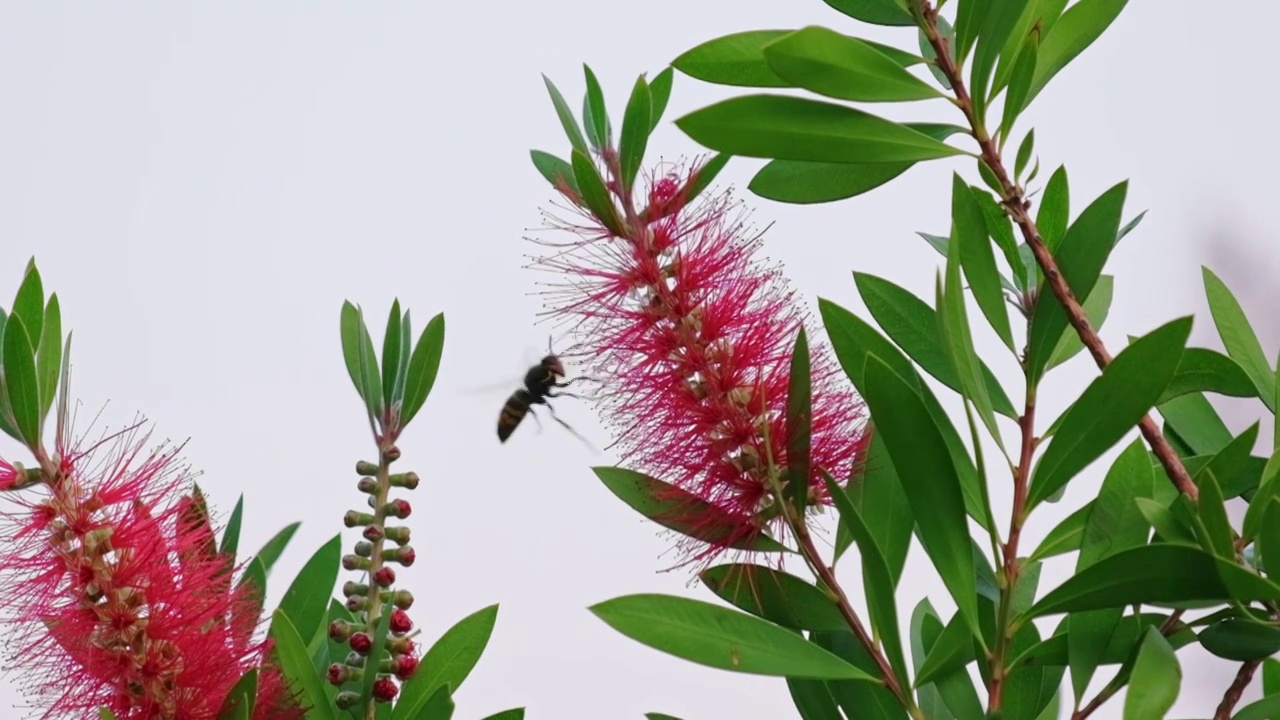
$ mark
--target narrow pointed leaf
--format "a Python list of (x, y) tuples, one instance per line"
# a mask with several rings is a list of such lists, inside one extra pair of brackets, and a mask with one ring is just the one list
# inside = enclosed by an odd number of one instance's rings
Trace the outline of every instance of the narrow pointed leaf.
[(1173, 649), (1157, 629), (1149, 628), (1139, 649), (1133, 668), (1124, 704), (1123, 720), (1147, 720), (1164, 717), (1177, 698), (1180, 688), (1182, 673)]
[(632, 187), (643, 160), (652, 126), (653, 98), (648, 85), (643, 76), (636, 81), (624, 113), (619, 152), (623, 187), (628, 190)]
[(1086, 526), (1094, 503), (1090, 501), (1062, 521), (1050, 531), (1031, 555), (1031, 559), (1040, 560), (1079, 550)]
[[(586, 87), (586, 93), (584, 99), (584, 125), (588, 139), (594, 147), (601, 148), (610, 144), (611, 136), (611, 127), (601, 87), (593, 71), (585, 64), (583, 65)], [(581, 151), (583, 155), (587, 155), (586, 151)]]
[(1136, 341), (1120, 353), (1098, 378), (1093, 381), (1065, 414), (1060, 426), (1033, 472), (1028, 501), (1031, 508), (1065, 486), (1067, 482), (1122, 438), (1153, 406), (1173, 375), (1191, 327), (1191, 318), (1183, 318), (1168, 323)]
[(948, 354), (960, 380), (962, 396), (972, 403), (988, 432), (999, 447), (1003, 448), (1003, 441), (995, 422), (991, 399), (979, 370), (979, 362), (975, 352), (965, 306), (965, 299), (960, 276), (959, 243), (952, 243), (946, 261), (945, 280), (940, 279), (936, 289), (937, 303), (940, 310), (937, 329), (948, 349)]
[(695, 141), (714, 150), (740, 156), (825, 162), (910, 162), (952, 156), (963, 152), (909, 127), (842, 105), (780, 95), (747, 95), (724, 100), (682, 117), (675, 123)]
[(1280, 587), (1236, 565), (1222, 562), (1200, 548), (1176, 544), (1155, 544), (1125, 550), (1104, 559), (1075, 575), (1048, 593), (1024, 614), (1024, 618), (1145, 603), (1152, 604), (1182, 603), (1194, 601), (1269, 600), (1280, 599)]
[(525, 715), (525, 708), (522, 707), (505, 710), (486, 717), (482, 720), (523, 720)]
[(406, 425), (413, 419), (423, 406), (433, 387), (437, 376), (442, 355), (445, 332), (445, 319), (443, 313), (439, 313), (430, 320), (419, 337), (415, 346), (408, 366), (405, 391), (405, 403), (401, 424)]
[(317, 550), (303, 567), (290, 585), (280, 603), (279, 611), (288, 616), (294, 629), (302, 636), (304, 645), (309, 645), (311, 640), (323, 629), (327, 610), (340, 570), (342, 547), (340, 534), (335, 536)]
[(752, 616), (704, 602), (678, 597), (653, 594), (639, 594), (615, 598), (590, 607), (591, 612), (619, 632), (641, 643), (692, 662), (720, 669), (751, 674), (822, 679), (874, 680), (871, 676), (790, 631)]
[(244, 497), (241, 493), (229, 519), (220, 544), (219, 552), (228, 555), (233, 560), (238, 550), (238, 545), (243, 515)]
[(786, 411), (786, 442), (788, 465), (786, 469), (787, 481), (787, 497), (797, 510), (802, 513), (808, 501), (811, 474), (810, 461), (812, 416), (810, 362), (808, 345), (805, 329), (801, 327), (793, 346)]
[(803, 88), (830, 98), (868, 102), (899, 102), (941, 97), (939, 92), (906, 70), (902, 65), (860, 39), (846, 36), (822, 27), (810, 26), (786, 35), (763, 47), (764, 58), (772, 70), (790, 86)]
[(1050, 251), (1056, 255), (1057, 250), (1066, 234), (1069, 221), (1069, 185), (1065, 166), (1059, 166), (1050, 177), (1044, 188), (1040, 207), (1036, 217), (1037, 227)]
[(42, 336), (44, 318), (46, 310), (42, 280), (32, 258), (28, 264), (13, 303), (12, 312), (13, 317), (20, 318), (27, 333), (29, 342), (32, 347), (38, 347)]
[(575, 194), (580, 194), (573, 172), (572, 168), (568, 162), (552, 154), (538, 150), (531, 150), (530, 153), (532, 162), (540, 174), (558, 191), (566, 187)]
[(460, 620), (442, 635), (423, 655), (419, 669), (403, 686), (393, 720), (413, 720), (439, 689), (447, 686), (456, 692), (477, 664), (488, 643), (495, 625), (499, 606), (495, 604), (486, 607)]
[(1220, 336), (1229, 356), (1236, 361), (1253, 382), (1260, 398), (1272, 413), (1276, 413), (1276, 399), (1277, 387), (1276, 374), (1266, 357), (1255, 333), (1237, 300), (1223, 282), (1207, 268), (1203, 268), (1203, 278), (1210, 309)]
[(40, 441), (40, 392), (33, 348), (24, 321), (16, 314), (9, 318), (3, 329), (2, 359), (4, 384), (12, 416), (25, 444), (29, 447), (36, 447)]
[(219, 711), (218, 720), (250, 720), (253, 716), (254, 707), (258, 689), (258, 668), (252, 668), (245, 673), (241, 677), (225, 697)]
[(657, 127), (668, 104), (673, 85), (674, 67), (668, 66), (661, 71), (649, 85), (651, 96), (651, 117), (650, 132)]
[(53, 403), (59, 384), (59, 378), (62, 362), (63, 343), (60, 305), (56, 292), (50, 297), (44, 313), (43, 326), (36, 354), (36, 364), (38, 385), (40, 392), (39, 415), (43, 423)]
[(384, 333), (382, 353), (382, 387), (383, 399), (386, 407), (391, 407), (396, 401), (394, 390), (397, 384), (402, 336), (401, 309), (398, 299), (394, 299)]
[(268, 573), (285, 549), (295, 533), (300, 526), (301, 522), (295, 522), (286, 526), (264, 544), (255, 557), (263, 563), (264, 570)]
[(877, 357), (871, 357), (865, 362), (866, 386), (863, 396), (911, 502), (922, 543), (973, 632), (977, 633), (978, 628), (973, 561), (959, 478), (938, 428), (919, 395), (899, 376)]
[(1049, 29), (1041, 43), (1034, 76), (1026, 98), (1028, 104), (1062, 68), (1095, 41), (1115, 19), (1127, 3), (1127, 0), (1081, 0), (1069, 8)]
[[(1105, 192), (1087, 208), (1068, 229), (1061, 248), (1055, 255), (1063, 279), (1077, 298), (1087, 298), (1092, 291), (1110, 253), (1119, 225), (1128, 182), (1122, 182)], [(1028, 363), (1032, 381), (1039, 379), (1063, 332), (1075, 332), (1069, 327), (1065, 311), (1047, 286), (1042, 289), (1041, 296), (1046, 302), (1038, 302), (1032, 318), (1028, 341)]]
[(991, 243), (989, 239), (984, 215), (969, 187), (958, 175), (954, 173), (952, 187), (952, 207), (953, 237), (958, 241), (962, 266), (975, 300), (988, 322), (1008, 348), (1013, 349), (1013, 337)]
[[(870, 435), (860, 472), (853, 473), (844, 490), (851, 503), (865, 522), (871, 535), (883, 554), (895, 586), (902, 574), (911, 543), (915, 522), (910, 502), (879, 434), (871, 424), (867, 429)], [(836, 542), (837, 559), (854, 540), (848, 527), (842, 523), (838, 526)]]
[(324, 690), (321, 678), (316, 674), (307, 651), (307, 646), (283, 609), (278, 609), (274, 612), (270, 628), (270, 634), (274, 641), (274, 652), (284, 675), (291, 687), (300, 693), (304, 701), (310, 708), (308, 718), (318, 720), (335, 720), (335, 713)]
[[(915, 295), (885, 279), (870, 274), (854, 272), (855, 283), (868, 310), (887, 335), (925, 371), (948, 387), (959, 392), (961, 384), (948, 351), (935, 329), (939, 325), (935, 310)], [(1016, 419), (1018, 414), (1010, 400), (987, 365), (979, 361), (984, 385), (989, 391), (994, 411), (1011, 419)]]
[[(386, 649), (386, 643), (389, 632), (389, 628), (391, 613), (391, 606), (384, 605), (381, 613), (377, 618), (371, 634), (373, 642), (368, 657), (375, 658), (382, 658)], [(378, 672), (365, 672), (361, 680), (361, 701), (357, 704), (362, 707), (367, 707), (373, 699), (373, 688), (378, 676)]]
[(699, 579), (715, 594), (731, 604), (753, 615), (788, 628), (813, 632), (846, 632), (848, 626), (835, 603), (827, 594), (807, 581), (784, 572), (763, 566), (744, 564), (727, 564), (710, 567), (699, 573)]
[(892, 26), (907, 26), (914, 25), (915, 21), (903, 2), (896, 0), (823, 0), (832, 8), (854, 19), (873, 24)]
[[(1100, 330), (1108, 317), (1114, 291), (1114, 277), (1109, 275), (1101, 275), (1082, 307), (1091, 327), (1096, 331)], [(1069, 331), (1062, 335), (1046, 366), (1046, 371), (1064, 363), (1083, 350), (1084, 346), (1077, 333)], [(1172, 397), (1169, 390), (1176, 385), (1178, 375), (1176, 374), (1162, 398)], [(1186, 351), (1191, 352), (1193, 348)]]
[(1258, 660), (1269, 657), (1280, 651), (1280, 629), (1267, 625), (1240, 619), (1227, 619), (1209, 626), (1199, 633), (1200, 644), (1211, 654), (1225, 659), (1239, 661)]
[(584, 153), (588, 152), (587, 144), (572, 112), (562, 95), (549, 78), (543, 75), (544, 82), (552, 101), (563, 128), (573, 148), (578, 151)]

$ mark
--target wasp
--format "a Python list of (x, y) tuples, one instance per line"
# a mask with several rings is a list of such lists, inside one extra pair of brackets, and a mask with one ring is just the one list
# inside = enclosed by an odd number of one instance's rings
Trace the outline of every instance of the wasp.
[(580, 396), (563, 390), (575, 382), (586, 378), (580, 376), (561, 382), (566, 375), (562, 361), (552, 350), (549, 342), (547, 355), (537, 364), (529, 368), (525, 375), (522, 387), (514, 391), (504, 404), (498, 419), (497, 432), (500, 442), (505, 442), (517, 428), (527, 415), (531, 415), (541, 425), (533, 405), (544, 405), (554, 420), (567, 429), (585, 443), (590, 444), (566, 422), (557, 416), (554, 408), (547, 400), (551, 398), (568, 397), (583, 400)]

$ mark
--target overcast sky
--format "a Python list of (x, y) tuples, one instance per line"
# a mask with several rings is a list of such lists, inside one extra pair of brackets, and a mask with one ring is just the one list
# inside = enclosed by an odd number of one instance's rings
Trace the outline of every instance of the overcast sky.
[[(669, 542), (602, 488), (588, 468), (604, 462), (551, 422), (540, 435), (531, 424), (499, 447), (493, 427), (507, 390), (471, 390), (517, 379), (547, 341), (522, 238), (551, 195), (526, 154), (533, 147), (564, 154), (566, 146), (538, 74), (545, 71), (578, 106), (584, 60), (598, 72), (616, 119), (637, 73), (651, 73), (702, 40), (735, 31), (816, 24), (913, 49), (913, 32), (857, 25), (818, 2), (652, 0), (632, 5), (575, 0), (516, 3), (186, 2), (70, 3), (0, 2), (0, 297), (10, 298), (32, 253), (75, 333), (75, 395), (113, 427), (145, 412), (162, 438), (191, 439), (186, 454), (221, 513), (243, 492), (248, 507), (241, 548), (254, 549), (289, 520), (305, 522), (271, 578), (271, 604), (311, 552), (340, 529), (344, 510), (362, 505), (351, 467), (372, 454), (363, 415), (341, 360), (336, 327), (343, 298), (364, 305), (378, 334), (393, 296), (411, 308), (420, 328), (434, 312), (446, 312), (448, 333), (438, 388), (402, 442), (403, 464), (425, 480), (409, 497), (418, 563), (399, 577), (419, 600), (410, 613), (429, 639), (485, 604), (503, 605), (490, 649), (457, 696), (459, 719), (527, 704), (530, 718), (634, 718), (656, 709), (691, 720), (795, 717), (784, 682), (696, 667), (633, 643), (595, 619), (584, 607), (621, 594), (656, 591), (711, 598), (682, 571), (662, 574)], [(1276, 4), (1245, 0), (1216, 13), (1191, 0), (1132, 3), (1106, 35), (1037, 98), (1021, 128), (1035, 126), (1044, 180), (1060, 162), (1068, 165), (1074, 214), (1114, 182), (1131, 179), (1126, 217), (1151, 210), (1111, 259), (1117, 298), (1103, 335), (1112, 349), (1178, 315), (1204, 312), (1199, 264), (1218, 268), (1255, 316), (1275, 306), (1275, 176), (1279, 152), (1273, 138)], [(938, 258), (914, 232), (946, 233), (951, 171), (978, 181), (971, 163), (944, 161), (923, 165), (869, 196), (829, 206), (795, 208), (749, 197), (759, 225), (776, 221), (764, 244), (810, 304), (820, 295), (862, 312), (849, 272), (870, 271), (931, 298)], [(1184, 649), (1184, 693), (1172, 717), (1208, 716), (1236, 667)], [(904, 580), (902, 618), (925, 593), (947, 617), (954, 608), (917, 547)], [(1026, 546), (1091, 495), (1107, 464), (1097, 463), (1057, 505), (1037, 513)], [(1096, 372), (1082, 356), (1058, 372), (1042, 403), (1047, 418), (1060, 411)], [(727, 94), (677, 75), (668, 120)], [(667, 122), (649, 144), (653, 160), (697, 150)], [(942, 103), (877, 109), (897, 119), (957, 119)], [(602, 446), (608, 439), (588, 408), (569, 402), (560, 412)], [(1014, 369), (988, 332), (978, 340), (999, 374)], [(721, 178), (743, 188), (758, 162), (736, 160)], [(1241, 430), (1259, 411), (1257, 404), (1233, 404), (1232, 427)], [(1070, 574), (1075, 560), (1046, 568), (1042, 589)], [(1204, 314), (1192, 341), (1220, 348)], [(13, 678), (0, 685), (0, 708), (18, 702)], [(1003, 518), (1009, 494), (1003, 478), (992, 489)], [(851, 556), (840, 574), (853, 587), (860, 576)], [(1280, 336), (1270, 325), (1261, 331), (1270, 356)], [(1094, 717), (1119, 718), (1119, 699)]]

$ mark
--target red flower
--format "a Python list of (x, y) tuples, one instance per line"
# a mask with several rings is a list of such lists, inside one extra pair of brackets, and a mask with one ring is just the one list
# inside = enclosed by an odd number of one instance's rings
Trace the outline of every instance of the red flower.
[[(578, 235), (569, 242), (543, 242), (556, 250), (536, 265), (567, 279), (548, 293), (551, 314), (574, 326), (581, 342), (564, 354), (586, 357), (586, 373), (602, 383), (600, 407), (614, 429), (623, 461), (711, 504), (677, 519), (687, 525), (717, 528), (716, 538), (682, 547), (694, 559), (704, 560), (761, 534), (777, 513), (769, 510), (773, 495), (767, 466), (786, 467), (786, 408), (792, 347), (803, 321), (793, 296), (779, 270), (756, 261), (760, 236), (749, 236), (744, 214), (726, 192), (688, 205), (684, 196), (699, 174), (696, 169), (683, 178), (674, 171), (652, 178), (647, 196), (649, 213), (628, 212), (626, 237), (618, 237), (592, 216), (582, 225), (551, 218), (552, 226)], [(815, 502), (828, 503), (822, 471), (839, 479), (848, 476), (865, 441), (863, 406), (824, 347), (811, 343), (812, 389), (812, 472), (809, 492)], [(570, 193), (577, 212), (585, 212)]]
[[(13, 650), (12, 667), (26, 672), (26, 694), (50, 718), (94, 718), (100, 705), (109, 708), (122, 720), (214, 720), (228, 691), (249, 668), (261, 666), (270, 648), (253, 637), (259, 622), (258, 602), (247, 585), (235, 586), (227, 560), (216, 552), (214, 533), (201, 512), (193, 513), (194, 500), (183, 496), (191, 477), (177, 462), (178, 447), (144, 453), (148, 437), (135, 427), (86, 449), (60, 447), (56, 477), (46, 477), (44, 499), (23, 501), (20, 511), (6, 513), (0, 555), (5, 592), (0, 601), (0, 613), (14, 629), (5, 642)], [(267, 666), (260, 674), (256, 720), (302, 718), (278, 674)]]

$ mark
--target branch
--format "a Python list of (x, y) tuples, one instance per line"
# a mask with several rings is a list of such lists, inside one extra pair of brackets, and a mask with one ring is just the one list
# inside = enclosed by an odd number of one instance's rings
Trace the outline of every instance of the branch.
[(1214, 715), (1214, 720), (1230, 720), (1235, 706), (1239, 701), (1244, 691), (1251, 681), (1257, 669), (1261, 665), (1261, 660), (1250, 660), (1242, 664), (1235, 678), (1224, 694), (1223, 698)]
[[(1085, 707), (1074, 712), (1070, 720), (1084, 720), (1127, 684), (1129, 668), (1122, 666), (1112, 679)], [(1177, 610), (1169, 616), (1161, 626), (1159, 630), (1162, 635), (1167, 637), (1175, 631), (1185, 610)]]
[[(973, 135), (981, 149), (981, 159), (993, 172), (1001, 187), (1001, 200), (1022, 233), (1054, 295), (1064, 308), (1068, 320), (1100, 369), (1105, 369), (1112, 359), (1101, 339), (1091, 326), (1080, 304), (1068, 286), (1029, 213), (1030, 206), (1022, 190), (1013, 182), (1004, 166), (1000, 151), (977, 115), (964, 83), (962, 74), (952, 58), (947, 41), (937, 31), (937, 11), (928, 0), (921, 0), (921, 27), (935, 52), (938, 67), (948, 79), (955, 94), (956, 103), (966, 115)], [(1139, 429), (1176, 488), (1194, 502), (1198, 499), (1198, 490), (1181, 461), (1148, 413), (1139, 423)]]

